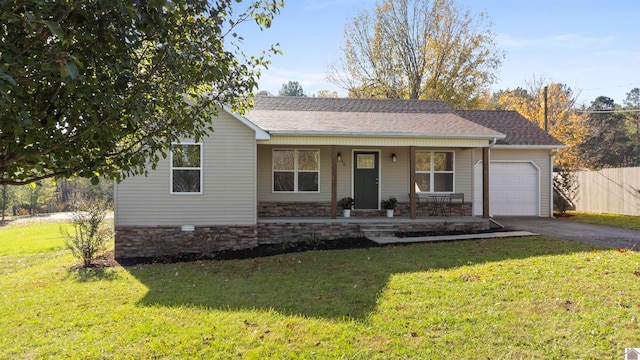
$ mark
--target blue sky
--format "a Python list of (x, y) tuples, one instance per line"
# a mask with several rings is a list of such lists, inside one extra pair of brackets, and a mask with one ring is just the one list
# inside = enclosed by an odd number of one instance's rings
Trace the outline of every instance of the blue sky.
[[(640, 0), (591, 1), (555, 0), (457, 0), (458, 5), (474, 13), (486, 12), (491, 20), (498, 44), (506, 56), (497, 74), (499, 79), (492, 87), (492, 91), (523, 86), (534, 77), (567, 84), (575, 91), (580, 92), (579, 103), (588, 103), (600, 95), (608, 96), (620, 104), (631, 89), (640, 86)], [(325, 79), (329, 64), (339, 58), (344, 40), (344, 25), (361, 11), (374, 9), (374, 0), (285, 0), (285, 6), (275, 19), (271, 28), (261, 32), (251, 27), (244, 27), (241, 32), (245, 39), (242, 47), (248, 54), (254, 54), (274, 43), (279, 43), (284, 55), (273, 56), (270, 68), (262, 73), (260, 89), (276, 94), (286, 81), (298, 81), (309, 96), (321, 90), (336, 90), (344, 97), (345, 93)]]

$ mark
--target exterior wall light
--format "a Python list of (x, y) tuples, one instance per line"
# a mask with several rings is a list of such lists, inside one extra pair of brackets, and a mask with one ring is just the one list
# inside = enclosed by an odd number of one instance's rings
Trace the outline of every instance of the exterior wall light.
[(337, 155), (337, 160), (338, 162), (342, 162), (342, 156), (340, 152), (338, 152)]
[(392, 153), (391, 156), (392, 161), (395, 162), (397, 161), (397, 157), (395, 153)]

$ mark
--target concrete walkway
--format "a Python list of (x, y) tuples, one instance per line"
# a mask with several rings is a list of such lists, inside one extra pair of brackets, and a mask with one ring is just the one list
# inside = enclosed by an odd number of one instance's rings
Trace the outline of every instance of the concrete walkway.
[(640, 250), (640, 231), (583, 223), (562, 219), (531, 217), (498, 217), (493, 219), (505, 227), (514, 230), (531, 231), (545, 236), (584, 242), (605, 247)]
[(472, 234), (450, 235), (434, 236), (412, 237), (402, 237), (402, 238), (393, 236), (379, 237), (366, 237), (370, 240), (380, 244), (390, 244), (411, 243), (434, 242), (479, 239), (513, 237), (532, 236), (539, 235), (526, 231), (509, 231), (507, 232), (484, 233)]

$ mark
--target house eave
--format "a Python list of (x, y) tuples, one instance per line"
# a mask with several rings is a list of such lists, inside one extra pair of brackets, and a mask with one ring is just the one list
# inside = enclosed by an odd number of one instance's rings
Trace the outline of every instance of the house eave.
[(410, 146), (444, 148), (477, 148), (488, 147), (490, 143), (489, 138), (455, 138), (441, 137), (437, 138), (413, 137), (371, 136), (367, 137), (363, 136), (333, 136), (335, 135), (317, 136), (283, 135), (272, 135), (270, 140), (258, 141), (258, 145), (283, 145), (306, 146), (336, 145), (343, 146), (370, 146), (379, 147)]
[(242, 123), (248, 127), (255, 131), (255, 140), (269, 140), (270, 138), (269, 133), (265, 131), (245, 117), (232, 111), (231, 108), (224, 104), (223, 110)]

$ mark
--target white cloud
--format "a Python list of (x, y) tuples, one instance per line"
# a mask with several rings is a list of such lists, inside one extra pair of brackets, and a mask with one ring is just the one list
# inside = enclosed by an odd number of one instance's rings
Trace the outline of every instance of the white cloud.
[(594, 37), (575, 34), (561, 34), (551, 38), (552, 41), (559, 44), (568, 44), (566, 43), (577, 45), (582, 45), (598, 43), (603, 43), (613, 41), (614, 37), (612, 36)]
[(547, 46), (570, 46), (574, 47), (591, 46), (597, 43), (608, 43), (616, 39), (612, 36), (595, 37), (576, 34), (561, 34), (547, 37), (537, 38), (518, 38), (510, 36), (509, 34), (499, 33), (497, 36), (497, 41), (500, 46), (515, 48), (520, 47)]

